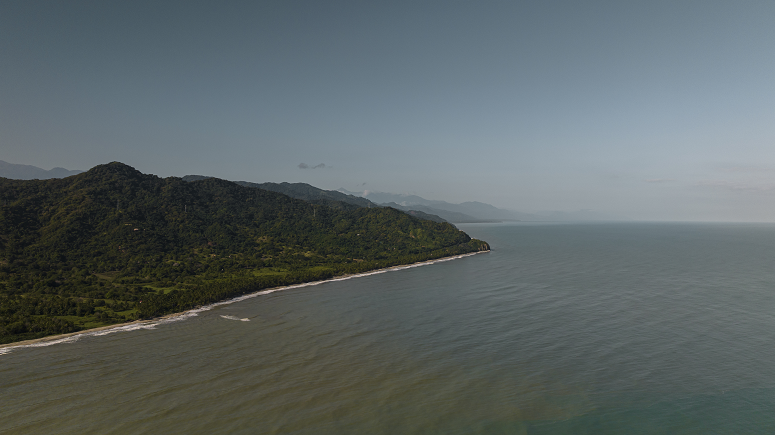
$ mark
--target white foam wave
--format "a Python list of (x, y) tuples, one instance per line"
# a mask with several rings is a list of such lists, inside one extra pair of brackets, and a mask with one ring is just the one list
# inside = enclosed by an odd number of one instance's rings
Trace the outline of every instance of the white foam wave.
[[(45, 347), (57, 344), (77, 342), (81, 337), (102, 336), (114, 333), (148, 329), (156, 329), (156, 326), (184, 320), (219, 306), (226, 305), (269, 294), (276, 292), (318, 285), (326, 283), (342, 281), (357, 278), (429, 265), (454, 260), (490, 251), (480, 251), (471, 253), (407, 265), (399, 266), (324, 280), (263, 290), (229, 299), (193, 309), (156, 320), (135, 322), (95, 331), (86, 331), (59, 339), (49, 340), (34, 343), (11, 346), (0, 348), (0, 355), (6, 355), (15, 349)], [(220, 317), (231, 320), (249, 321), (249, 318), (240, 318), (228, 315), (221, 315)]]
[(227, 315), (221, 315), (219, 316), (225, 319), (241, 321), (245, 322), (251, 320), (248, 318), (239, 318), (235, 316)]
[(56, 344), (65, 343), (70, 343), (78, 341), (80, 337), (81, 337), (87, 333), (83, 333), (58, 339), (46, 341), (27, 344), (15, 346), (0, 348), (0, 355), (9, 353), (13, 350), (21, 348), (33, 348), (44, 347)]

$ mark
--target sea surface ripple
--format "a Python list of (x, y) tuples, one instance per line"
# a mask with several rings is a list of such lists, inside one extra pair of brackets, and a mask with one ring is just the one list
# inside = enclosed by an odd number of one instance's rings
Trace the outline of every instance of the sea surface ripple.
[(434, 264), (264, 294), (208, 308), (176, 321), (69, 339), (44, 347), (13, 348), (0, 357), (0, 433), (201, 434), (659, 434), (772, 433), (775, 428), (775, 259), (775, 226), (760, 224), (540, 224), (461, 224), (462, 230), (491, 244), (493, 252)]

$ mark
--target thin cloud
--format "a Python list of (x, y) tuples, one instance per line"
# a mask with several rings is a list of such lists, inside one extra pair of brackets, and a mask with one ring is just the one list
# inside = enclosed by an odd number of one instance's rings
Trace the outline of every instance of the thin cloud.
[(303, 169), (313, 169), (326, 168), (326, 165), (323, 163), (318, 164), (314, 166), (310, 166), (305, 163), (300, 163), (298, 166), (298, 168)]
[(657, 179), (650, 179), (644, 180), (648, 183), (666, 183), (678, 181), (675, 179), (659, 178)]

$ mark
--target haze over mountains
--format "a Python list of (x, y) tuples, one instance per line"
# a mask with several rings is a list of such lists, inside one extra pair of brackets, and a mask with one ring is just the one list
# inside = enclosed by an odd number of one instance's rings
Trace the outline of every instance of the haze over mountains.
[[(589, 211), (582, 211), (573, 213), (563, 212), (546, 212), (546, 214), (533, 214), (501, 209), (489, 204), (473, 201), (455, 204), (444, 201), (430, 200), (414, 195), (397, 194), (382, 192), (354, 192), (341, 188), (337, 190), (324, 190), (305, 183), (271, 183), (273, 182), (257, 183), (237, 180), (236, 184), (282, 193), (291, 197), (323, 205), (332, 205), (345, 203), (360, 207), (392, 207), (420, 218), (439, 222), (462, 223), (476, 223), (514, 221), (565, 221), (594, 220), (612, 220)], [(210, 177), (198, 175), (187, 175), (182, 178), (186, 181), (194, 181)]]
[(534, 213), (528, 213), (498, 208), (492, 205), (476, 201), (470, 201), (457, 204), (436, 200), (428, 200), (417, 195), (399, 194), (372, 191), (354, 192), (341, 188), (337, 191), (354, 196), (368, 199), (376, 204), (385, 205), (404, 210), (416, 210), (431, 214), (437, 215), (450, 222), (455, 223), (493, 222), (508, 221), (603, 221), (626, 220), (630, 219), (614, 216), (609, 216), (589, 210), (582, 210), (570, 212), (560, 211), (549, 211)]
[[(359, 207), (392, 207), (406, 212), (419, 218), (438, 222), (463, 223), (475, 223), (513, 221), (599, 221), (630, 220), (622, 217), (604, 215), (590, 210), (581, 210), (572, 212), (562, 211), (551, 211), (528, 213), (498, 208), (490, 204), (474, 201), (469, 201), (458, 204), (437, 200), (429, 200), (416, 195), (371, 191), (355, 192), (344, 189), (330, 190), (321, 189), (305, 183), (275, 183), (271, 182), (259, 183), (237, 180), (237, 184), (281, 193), (294, 198), (330, 206), (344, 203)], [(48, 171), (32, 165), (14, 164), (0, 160), (0, 177), (20, 180), (62, 178), (84, 172), (79, 170), (69, 170), (58, 166)], [(182, 178), (187, 181), (193, 181), (211, 177), (199, 175), (187, 175)]]
[(63, 178), (71, 175), (75, 175), (84, 172), (79, 170), (70, 170), (60, 167), (56, 167), (50, 170), (45, 170), (36, 166), (10, 163), (0, 160), (0, 177), (12, 179), (30, 180), (33, 179), (44, 179)]
[[(284, 194), (291, 197), (323, 205), (335, 206), (344, 203), (359, 207), (390, 207), (404, 211), (418, 218), (440, 222), (461, 223), (478, 223), (512, 221), (591, 221), (622, 220), (596, 213), (590, 210), (583, 210), (575, 212), (549, 211), (538, 214), (526, 213), (498, 208), (492, 205), (476, 201), (471, 201), (455, 204), (444, 201), (426, 199), (416, 195), (395, 194), (384, 192), (354, 192), (341, 188), (337, 190), (324, 190), (305, 183), (271, 183), (256, 183), (244, 181), (236, 181), (242, 186), (258, 188)], [(194, 181), (210, 177), (198, 175), (187, 175), (182, 178), (186, 181)]]

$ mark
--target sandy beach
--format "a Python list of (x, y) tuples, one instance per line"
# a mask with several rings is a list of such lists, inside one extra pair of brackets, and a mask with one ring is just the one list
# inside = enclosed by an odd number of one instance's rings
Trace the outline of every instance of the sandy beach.
[(428, 265), (462, 258), (491, 251), (479, 251), (470, 253), (403, 265), (389, 267), (356, 274), (343, 275), (328, 279), (260, 290), (255, 292), (184, 311), (163, 316), (158, 318), (121, 323), (83, 330), (76, 332), (49, 336), (36, 339), (4, 344), (0, 344), (0, 355), (9, 352), (11, 348), (26, 347), (41, 347), (60, 343), (76, 341), (83, 336), (95, 336), (104, 335), (116, 332), (140, 329), (152, 329), (158, 325), (174, 321), (182, 320), (188, 317), (195, 316), (200, 312), (207, 311), (218, 306), (229, 304), (275, 292), (339, 281), (393, 271)]

